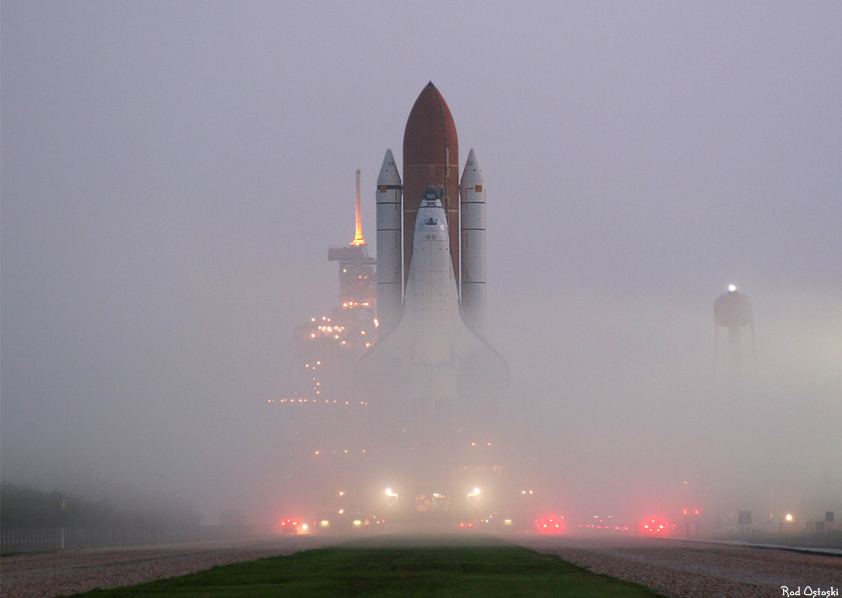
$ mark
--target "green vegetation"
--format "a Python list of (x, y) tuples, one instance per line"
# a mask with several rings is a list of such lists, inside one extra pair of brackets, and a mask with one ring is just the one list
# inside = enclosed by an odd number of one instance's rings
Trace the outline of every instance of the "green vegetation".
[(69, 493), (59, 490), (48, 492), (31, 487), (4, 481), (0, 485), (0, 524), (4, 528), (46, 528), (64, 525), (88, 525), (93, 521), (103, 521), (110, 522), (116, 515), (115, 510), (111, 505), (73, 497)]
[(218, 567), (201, 573), (125, 588), (95, 591), (78, 595), (93, 598), (160, 596), (185, 598), (310, 597), (342, 597), (347, 596), (404, 597), (422, 596), (533, 597), (553, 596), (578, 597), (655, 597), (659, 595), (643, 587), (592, 573), (554, 557), (487, 538), (481, 541), (440, 543), (430, 542), (413, 545), (393, 542), (386, 544), (365, 540), (334, 547), (302, 552), (288, 556)]
[(46, 491), (3, 480), (0, 484), (0, 527), (7, 529), (29, 529), (65, 527), (91, 527), (115, 525), (156, 527), (192, 525), (198, 525), (200, 517), (190, 508), (182, 505), (162, 504), (144, 508), (122, 505), (118, 507), (108, 502), (92, 500), (60, 490)]

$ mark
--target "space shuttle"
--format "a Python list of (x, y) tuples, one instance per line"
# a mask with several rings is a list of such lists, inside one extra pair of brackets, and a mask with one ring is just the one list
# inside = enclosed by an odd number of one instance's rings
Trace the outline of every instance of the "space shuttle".
[(411, 111), (404, 136), (404, 178), (403, 183), (391, 150), (386, 152), (377, 183), (377, 265), (378, 341), (360, 363), (363, 374), (374, 385), (375, 402), (405, 426), (421, 431), (449, 431), (489, 426), (494, 418), (497, 391), (508, 385), (508, 367), (505, 360), (486, 340), (486, 318), (485, 185), (475, 152), (471, 150), (460, 181), (458, 175), (458, 143), (452, 114), (432, 82), (422, 92)]

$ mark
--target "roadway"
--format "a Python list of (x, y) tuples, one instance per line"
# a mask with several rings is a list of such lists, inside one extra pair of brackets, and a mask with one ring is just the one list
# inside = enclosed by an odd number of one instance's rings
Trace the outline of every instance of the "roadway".
[[(842, 556), (801, 553), (790, 550), (623, 536), (598, 537), (524, 534), (503, 535), (505, 540), (545, 553), (550, 553), (596, 572), (642, 584), (666, 595), (680, 598), (785, 596), (784, 588), (799, 596), (839, 596), (842, 591)], [(60, 596), (100, 588), (116, 587), (187, 574), (220, 565), (282, 555), (346, 541), (351, 535), (323, 536), (292, 535), (163, 545), (155, 545), (21, 555), (2, 558), (0, 588), (4, 597), (20, 598)], [(477, 534), (467, 533), (463, 538), (478, 538)]]
[(829, 551), (825, 554), (803, 552), (781, 547), (777, 548), (630, 536), (589, 537), (585, 536), (546, 536), (526, 534), (507, 538), (515, 543), (546, 553), (550, 553), (596, 572), (642, 584), (666, 595), (681, 598), (786, 596), (784, 588), (799, 596), (821, 596), (818, 591), (836, 591), (825, 596), (839, 596), (842, 591), (842, 557)]

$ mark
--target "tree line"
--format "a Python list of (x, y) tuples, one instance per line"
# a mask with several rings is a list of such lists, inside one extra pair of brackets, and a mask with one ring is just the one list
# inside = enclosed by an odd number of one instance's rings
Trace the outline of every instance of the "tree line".
[(200, 517), (191, 507), (178, 504), (157, 504), (148, 508), (120, 507), (109, 502), (89, 499), (60, 490), (47, 491), (3, 480), (0, 484), (0, 527), (5, 529), (22, 528), (88, 527), (120, 526), (129, 527), (178, 527), (199, 525)]

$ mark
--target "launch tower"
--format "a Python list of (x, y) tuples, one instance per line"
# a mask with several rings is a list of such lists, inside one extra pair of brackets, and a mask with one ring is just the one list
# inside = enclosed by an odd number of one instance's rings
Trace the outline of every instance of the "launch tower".
[[(361, 174), (359, 168), (356, 173), (355, 239), (345, 246), (328, 248), (328, 260), (339, 262), (339, 272), (340, 306), (334, 309), (332, 319), (336, 324), (353, 328), (355, 332), (362, 336), (366, 336), (369, 345), (375, 341), (376, 330), (373, 326), (377, 301), (376, 260), (369, 256), (362, 231), (361, 217), (360, 182)], [(367, 348), (366, 343), (356, 343), (361, 348)]]

